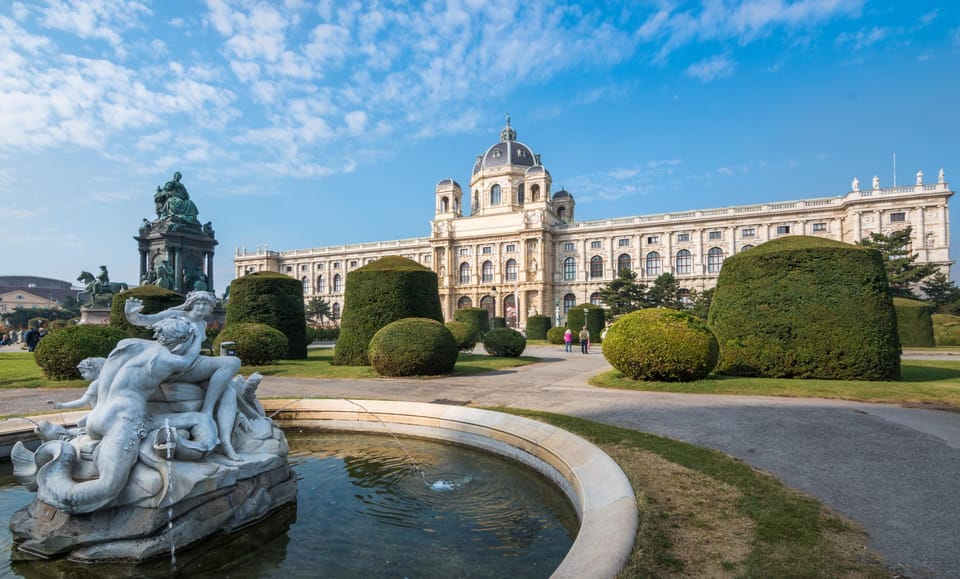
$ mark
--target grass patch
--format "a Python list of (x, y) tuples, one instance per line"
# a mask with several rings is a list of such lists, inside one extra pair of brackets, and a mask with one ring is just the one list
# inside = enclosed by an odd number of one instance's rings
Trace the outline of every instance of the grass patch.
[(904, 360), (901, 364), (902, 380), (893, 382), (755, 378), (723, 376), (714, 375), (704, 380), (684, 383), (635, 381), (614, 370), (594, 376), (590, 381), (592, 385), (610, 388), (644, 391), (730, 395), (757, 395), (795, 397), (811, 397), (900, 404), (912, 406), (929, 406), (960, 411), (960, 360)]
[(857, 526), (827, 511), (817, 500), (787, 488), (774, 478), (720, 452), (645, 433), (549, 413), (499, 408), (495, 410), (538, 419), (582, 436), (606, 451), (620, 464), (637, 493), (640, 522), (635, 548), (621, 577), (862, 577), (890, 577), (890, 573), (876, 556), (866, 551), (864, 534)]
[[(312, 378), (367, 379), (380, 378), (370, 366), (334, 366), (332, 362), (334, 349), (313, 349), (308, 351), (308, 358), (300, 360), (284, 360), (274, 364), (250, 366), (243, 366), (241, 373), (248, 374), (256, 371), (266, 376), (278, 376)], [(47, 379), (35, 362), (31, 352), (14, 352), (12, 353), (0, 353), (0, 388), (77, 388), (86, 387), (87, 383), (82, 380), (56, 381)], [(484, 355), (460, 353), (452, 376), (460, 376), (480, 374), (500, 371), (537, 362), (536, 358), (524, 356), (519, 358), (501, 358)]]

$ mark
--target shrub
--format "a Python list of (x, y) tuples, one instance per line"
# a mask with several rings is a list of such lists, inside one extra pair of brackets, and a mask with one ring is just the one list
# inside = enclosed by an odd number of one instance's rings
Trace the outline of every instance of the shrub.
[(335, 341), (339, 338), (340, 331), (340, 327), (320, 327), (315, 329), (315, 339), (321, 341)]
[(671, 382), (692, 381), (704, 378), (709, 375), (716, 365), (719, 354), (717, 339), (702, 320), (686, 312), (664, 308), (652, 308), (639, 310), (622, 315), (610, 327), (602, 347), (604, 356), (611, 365), (625, 375), (635, 380), (667, 381)]
[(481, 340), (483, 335), (490, 330), (490, 316), (488, 310), (481, 308), (462, 308), (454, 311), (453, 320), (470, 324), (478, 328), (478, 333), (476, 337), (477, 341)]
[(311, 326), (307, 325), (305, 329), (305, 339), (307, 344), (309, 345), (317, 340), (317, 330)]
[(383, 376), (410, 376), (447, 374), (453, 371), (458, 355), (458, 345), (452, 333), (444, 324), (433, 319), (423, 318), (405, 318), (388, 324), (375, 333), (370, 341), (368, 353), (371, 364), (376, 372)]
[(916, 300), (894, 297), (893, 302), (897, 317), (897, 327), (898, 335), (901, 346), (912, 347), (935, 347), (935, 342), (931, 315), (933, 308), (930, 304)]
[(135, 326), (127, 320), (124, 312), (127, 299), (134, 298), (143, 302), (142, 314), (153, 314), (183, 304), (185, 300), (184, 296), (171, 290), (151, 285), (145, 285), (126, 290), (112, 296), (109, 321), (110, 325), (123, 331), (127, 337), (132, 337), (144, 339), (153, 339), (153, 330), (147, 327)]
[(337, 341), (333, 362), (337, 365), (357, 366), (370, 364), (367, 349), (373, 335), (389, 323), (406, 318), (429, 318), (444, 323), (439, 297), (437, 277), (433, 271), (414, 261), (398, 256), (387, 256), (348, 273), (345, 294), (340, 336)]
[(526, 335), (528, 339), (542, 340), (547, 338), (547, 333), (551, 327), (551, 317), (537, 315), (535, 316), (531, 316), (527, 319), (526, 328)]
[(548, 330), (546, 336), (548, 343), (553, 344), (557, 344), (561, 345), (564, 344), (564, 336), (566, 329), (565, 327), (553, 327)]
[(304, 359), (307, 355), (306, 322), (303, 295), (303, 287), (301, 282), (288, 276), (273, 272), (257, 272), (234, 279), (229, 288), (229, 299), (227, 309), (226, 324), (259, 323), (268, 325), (278, 330), (285, 335), (288, 341), (287, 351), (282, 357), (286, 359)]
[(726, 259), (721, 270), (709, 313), (709, 324), (717, 337), (721, 351), (718, 369), (722, 373), (748, 376), (813, 378), (855, 380), (896, 380), (900, 373), (900, 348), (896, 328), (896, 317), (880, 251), (826, 239), (804, 236), (789, 236), (767, 242)]
[(234, 324), (227, 324), (217, 336), (213, 345), (213, 350), (218, 356), (222, 342), (235, 342), (234, 350), (236, 355), (246, 365), (258, 365), (272, 363), (282, 359), (288, 351), (288, 339), (282, 332), (266, 324), (254, 323), (236, 323)]
[(960, 346), (960, 316), (948, 314), (932, 314), (932, 321), (936, 346)]
[(55, 330), (49, 333), (39, 342), (35, 351), (35, 361), (49, 379), (59, 380), (80, 379), (80, 375), (76, 368), (77, 364), (82, 360), (89, 357), (107, 357), (120, 340), (128, 337), (123, 330), (109, 325), (78, 325)]
[(487, 353), (494, 356), (503, 357), (519, 357), (523, 352), (526, 346), (526, 339), (521, 333), (509, 328), (494, 328), (487, 333), (484, 337), (483, 344)]
[(464, 322), (454, 320), (445, 323), (446, 328), (450, 331), (457, 343), (459, 351), (469, 351), (476, 347), (478, 331), (476, 327)]
[(507, 328), (506, 322), (506, 318), (504, 317), (496, 316), (491, 319), (491, 329), (502, 328)]
[[(590, 339), (591, 343), (600, 343), (602, 340), (601, 334), (605, 327), (605, 315), (603, 307), (588, 303), (584, 303), (571, 308), (567, 313), (567, 327), (573, 331), (575, 336), (577, 336), (585, 324), (590, 334)], [(586, 322), (584, 314), (586, 309)]]

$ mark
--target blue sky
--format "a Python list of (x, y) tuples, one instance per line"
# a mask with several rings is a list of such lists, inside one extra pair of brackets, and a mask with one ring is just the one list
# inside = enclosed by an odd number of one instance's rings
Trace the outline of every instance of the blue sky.
[[(0, 205), (3, 209), (0, 275), (38, 275), (67, 280), (105, 263), (114, 281), (138, 282), (136, 235), (141, 218), (153, 219), (153, 191), (179, 170), (203, 221), (212, 221), (217, 234), (216, 279), (218, 293), (233, 276), (232, 256), (239, 245), (284, 250), (428, 235), (435, 183), (449, 176), (466, 186), (476, 156), (496, 141), (508, 112), (519, 139), (541, 155), (555, 182), (575, 195), (577, 218), (583, 220), (844, 194), (855, 175), (865, 184), (876, 174), (889, 187), (896, 153), (898, 183), (912, 183), (919, 168), (931, 183), (942, 166), (948, 182), (960, 178), (960, 3), (929, 0), (750, 0), (587, 2), (468, 0), (463, 2), (299, 1), (0, 0)], [(960, 248), (960, 227), (954, 225), (952, 246)]]

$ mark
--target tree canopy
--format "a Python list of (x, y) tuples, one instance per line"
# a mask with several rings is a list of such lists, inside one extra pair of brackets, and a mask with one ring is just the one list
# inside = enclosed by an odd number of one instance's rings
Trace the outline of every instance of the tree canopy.
[(938, 271), (935, 264), (920, 264), (916, 263), (919, 256), (915, 253), (911, 254), (911, 241), (912, 227), (907, 227), (887, 234), (871, 233), (868, 237), (857, 242), (857, 245), (879, 250), (884, 258), (884, 263), (890, 289), (894, 296), (916, 299), (918, 298), (913, 288), (923, 280)]

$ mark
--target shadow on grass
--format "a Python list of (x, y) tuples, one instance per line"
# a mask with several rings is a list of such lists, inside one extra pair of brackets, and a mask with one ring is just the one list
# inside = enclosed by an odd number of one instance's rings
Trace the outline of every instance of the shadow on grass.
[[(954, 362), (934, 362), (935, 365), (927, 366), (924, 362), (918, 361), (902, 362), (901, 369), (901, 382), (913, 382), (911, 383), (924, 382), (960, 381), (960, 363)], [(954, 363), (958, 366), (953, 367)]]

